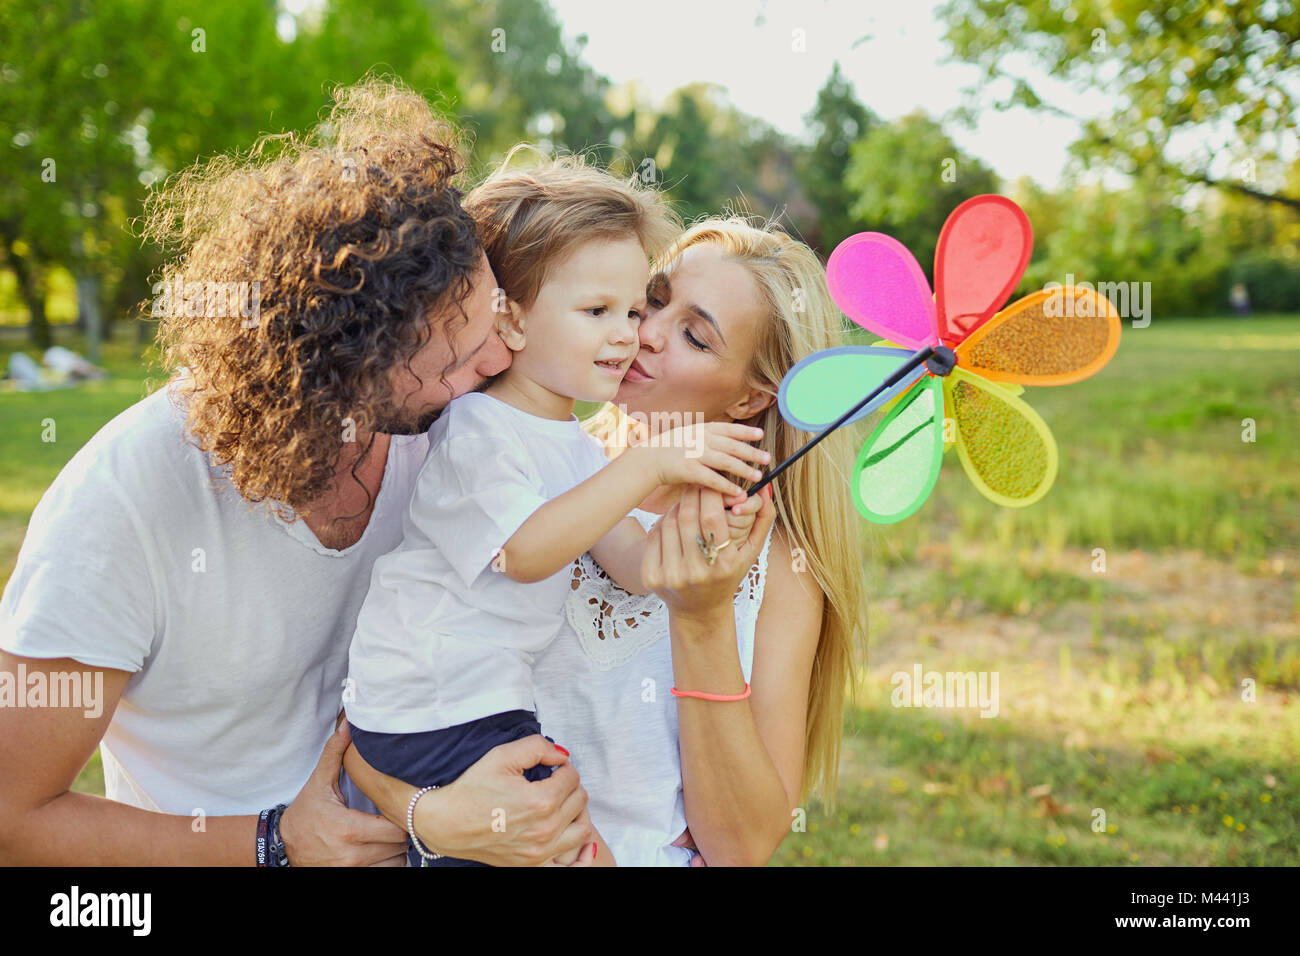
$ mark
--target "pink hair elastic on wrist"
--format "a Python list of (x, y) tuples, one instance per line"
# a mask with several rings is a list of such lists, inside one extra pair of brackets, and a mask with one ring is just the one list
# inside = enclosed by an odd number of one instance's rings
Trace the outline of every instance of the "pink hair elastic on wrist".
[(746, 683), (744, 692), (739, 694), (730, 695), (712, 694), (700, 692), (683, 692), (674, 687), (670, 691), (673, 696), (680, 697), (690, 697), (714, 701), (736, 701), (744, 699), (750, 696), (751, 689), (749, 683)]

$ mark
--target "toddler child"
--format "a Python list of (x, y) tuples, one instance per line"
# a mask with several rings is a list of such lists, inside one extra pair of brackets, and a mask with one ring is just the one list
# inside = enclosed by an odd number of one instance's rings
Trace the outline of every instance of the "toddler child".
[[(633, 446), (611, 462), (573, 414), (575, 401), (611, 401), (639, 348), (637, 328), (645, 297), (649, 259), (673, 237), (673, 220), (657, 193), (567, 157), (529, 169), (510, 168), (507, 163), (465, 199), (499, 285), (497, 331), (514, 354), (511, 366), (484, 389), (452, 400), (429, 431), (429, 449), (406, 514), (400, 546), (377, 560), (350, 646), (348, 717), (355, 747), (372, 767), (422, 789), (449, 784), (494, 746), (541, 732), (534, 710), (531, 661), (559, 632), (570, 563), (587, 550), (625, 591), (645, 594), (639, 572), (647, 535), (629, 512), (660, 484), (702, 484), (732, 497), (728, 517), (733, 537), (743, 537), (761, 504), (719, 472), (753, 478), (766, 454), (746, 443), (761, 437), (761, 430), (733, 423), (708, 423), (678, 428), (650, 445)], [(411, 865), (480, 865), (447, 857), (408, 839)], [(598, 835), (596, 865), (614, 865), (613, 856)], [(530, 781), (549, 777), (552, 768), (540, 764), (524, 772)]]

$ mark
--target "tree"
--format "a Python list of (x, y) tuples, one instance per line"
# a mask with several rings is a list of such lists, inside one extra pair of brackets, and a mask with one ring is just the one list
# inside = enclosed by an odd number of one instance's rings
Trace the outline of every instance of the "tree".
[(647, 109), (634, 111), (641, 119), (628, 146), (635, 168), (643, 175), (652, 174), (686, 220), (732, 213), (778, 220), (787, 230), (799, 234), (798, 224), (810, 225), (815, 214), (797, 178), (797, 150), (789, 139), (766, 123), (736, 109), (727, 101), (724, 89), (712, 84), (694, 83), (672, 92), (656, 115)]
[(601, 161), (609, 161), (608, 146), (623, 141), (627, 130), (625, 118), (613, 116), (605, 101), (610, 81), (580, 61), (587, 36), (580, 35), (567, 44), (553, 10), (540, 0), (426, 0), (457, 76), (461, 92), (455, 111), (475, 134), (476, 161), (485, 167), (518, 141), (533, 141), (544, 147), (562, 147), (575, 151), (591, 150)]
[(886, 125), (877, 126), (851, 146), (846, 182), (855, 199), (849, 213), (867, 229), (884, 232), (899, 240), (910, 250), (928, 276), (932, 274), (933, 258), (942, 224), (955, 207), (970, 197), (998, 191), (998, 180), (991, 170), (959, 151), (939, 124), (918, 111)]
[(814, 109), (805, 116), (805, 124), (813, 143), (801, 163), (800, 174), (809, 198), (816, 211), (815, 244), (824, 253), (829, 253), (838, 242), (861, 229), (861, 223), (852, 216), (850, 209), (857, 196), (849, 189), (846, 179), (852, 144), (879, 124), (879, 119), (857, 99), (850, 84), (843, 76), (837, 60), (825, 84), (818, 92)]
[(1185, 207), (1176, 201), (1183, 181), (1157, 166), (1142, 171), (1135, 183), (1123, 189), (1109, 190), (1095, 184), (1078, 185), (1047, 196), (1034, 188), (1019, 196), (1034, 228), (1034, 255), (1019, 288), (1022, 294), (1049, 283), (1121, 283), (1144, 302), (1155, 318), (1203, 313), (1226, 306), (1225, 276), (1230, 256), (1212, 232), (1204, 206)]
[(11, 174), (0, 181), (0, 238), (5, 261), (15, 272), (31, 317), (30, 334), (38, 347), (50, 344), (50, 331), (44, 315), (45, 278), (52, 266), (65, 266), (76, 278), (80, 316), (99, 314), (102, 278), (115, 254), (125, 244), (126, 198), (140, 189), (130, 133), (136, 123), (135, 82), (147, 56), (140, 35), (149, 35), (156, 20), (139, 4), (121, 4), (107, 11), (84, 2), (57, 8), (4, 4), (0, 9), (0, 128), (13, 131), (9, 142)]
[(731, 199), (726, 171), (733, 168), (740, 158), (736, 142), (727, 140), (718, 127), (721, 119), (711, 101), (720, 91), (704, 84), (694, 84), (673, 92), (658, 116), (644, 148), (645, 155), (653, 159), (658, 176), (676, 202), (683, 217), (689, 219), (718, 212), (722, 204)]
[[(1217, 186), (1265, 202), (1300, 209), (1300, 195), (1287, 189), (1281, 164), (1285, 141), (1294, 139), (1300, 104), (1300, 85), (1294, 67), (1300, 36), (1300, 9), (1294, 0), (1173, 0), (1155, 5), (1142, 0), (1074, 0), (1070, 3), (1021, 3), (1010, 0), (947, 0), (939, 14), (947, 25), (945, 37), (958, 57), (983, 67), (986, 80), (1004, 80), (1012, 91), (998, 106), (1019, 105), (1075, 118), (1075, 112), (1048, 100), (1006, 65), (1029, 55), (1053, 77), (1083, 88), (1108, 92), (1118, 103), (1113, 115), (1088, 122), (1074, 150), (1081, 157), (1096, 158), (1132, 174), (1156, 164), (1182, 180)], [(1231, 173), (1213, 162), (1223, 152), (1235, 159)], [(1190, 141), (1201, 144), (1192, 152), (1185, 148)]]
[(327, 102), (331, 85), (351, 83), (373, 68), (395, 72), (445, 106), (459, 100), (455, 70), (439, 42), (438, 24), (424, 0), (331, 0), (293, 20), (265, 0), (231, 0), (208, 6), (188, 0), (72, 0), (60, 5), (0, 4), (0, 127), (8, 132), (6, 174), (0, 181), (0, 264), (12, 268), (31, 317), (32, 336), (38, 345), (49, 345), (49, 326), (44, 320), (44, 278), (50, 267), (65, 266), (78, 278), (79, 303), (84, 313), (108, 304), (107, 321), (148, 297), (157, 251), (142, 247), (129, 229), (152, 182), (221, 151), (247, 148), (263, 134), (310, 128)]

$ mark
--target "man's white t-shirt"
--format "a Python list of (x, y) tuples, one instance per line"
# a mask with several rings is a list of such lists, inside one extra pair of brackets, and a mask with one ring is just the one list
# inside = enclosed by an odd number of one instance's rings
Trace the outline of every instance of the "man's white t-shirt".
[(427, 435), (393, 436), (374, 511), (360, 540), (345, 550), (326, 549), (302, 520), (287, 524), (261, 506), (246, 503), (206, 454), (186, 440), (183, 413), (164, 388), (116, 416), (79, 450), (42, 497), (31, 519), (18, 561), (0, 602), (0, 648), (31, 658), (73, 658), (89, 665), (133, 672), (101, 745), (107, 797), (167, 814), (245, 815), (293, 799), (314, 769), (342, 703), (348, 644), (375, 559), (399, 543), (402, 516), (428, 445)]
[(598, 440), (584, 432), (575, 415), (564, 421), (534, 416), (485, 393), (469, 393), (452, 401), (429, 432), (429, 450), (409, 502), (400, 546), (375, 562), (370, 588), (358, 618), (349, 658), (348, 720), (363, 730), (386, 733), (416, 733), (442, 729), (506, 711), (533, 709), (532, 660), (559, 632), (571, 572), (568, 565), (540, 582), (516, 583), (493, 564), (500, 549), (537, 508), (586, 480), (609, 463)]

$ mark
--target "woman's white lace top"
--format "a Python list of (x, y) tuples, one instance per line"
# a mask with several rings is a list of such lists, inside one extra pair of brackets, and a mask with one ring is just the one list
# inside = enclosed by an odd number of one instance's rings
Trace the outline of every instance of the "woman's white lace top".
[[(673, 682), (668, 610), (656, 595), (629, 595), (610, 580), (588, 553), (570, 565), (570, 586), (561, 633), (536, 659), (533, 674), (537, 712), (544, 733), (567, 749), (589, 795), (589, 814), (621, 865), (686, 865), (691, 853), (670, 845), (686, 827), (678, 739), (676, 700), (669, 692)], [(755, 625), (762, 600), (771, 534), (735, 595), (736, 637), (740, 662), (746, 682), (751, 678)], [(635, 509), (631, 514), (648, 530), (661, 516)]]

